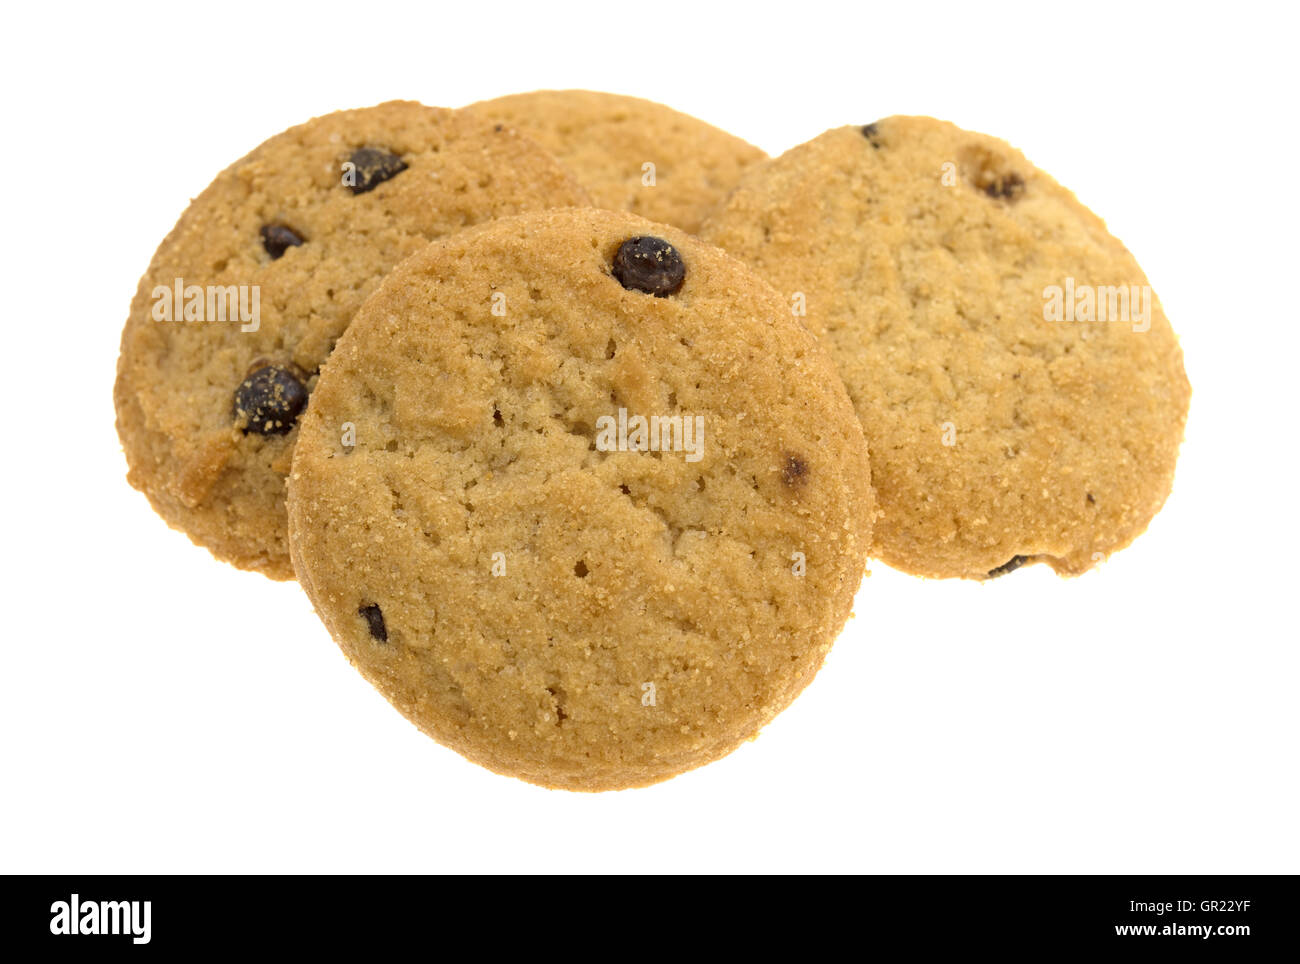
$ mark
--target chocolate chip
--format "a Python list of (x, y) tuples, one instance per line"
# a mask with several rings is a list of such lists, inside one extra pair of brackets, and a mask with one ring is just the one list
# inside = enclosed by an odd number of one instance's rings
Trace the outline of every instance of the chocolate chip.
[(279, 222), (264, 225), (260, 231), (263, 246), (272, 259), (279, 259), (289, 247), (295, 247), (304, 244), (304, 239), (292, 229)]
[(986, 194), (994, 199), (1016, 200), (1024, 193), (1025, 183), (1022, 177), (1016, 173), (1013, 172), (993, 177), (983, 188)]
[(625, 289), (640, 291), (658, 297), (666, 297), (677, 292), (684, 282), (686, 267), (677, 250), (665, 240), (650, 236), (637, 236), (625, 240), (619, 247), (613, 259), (613, 275)]
[(1087, 500), (1090, 505), (1094, 505), (1096, 502), (1095, 498), (1092, 493), (1086, 493)]
[(988, 578), (996, 578), (1007, 574), (1019, 568), (1029, 561), (1029, 557), (1024, 555), (1017, 555), (1012, 557), (1009, 561), (989, 571), (987, 575)]
[(408, 165), (397, 155), (382, 149), (365, 147), (355, 150), (348, 159), (355, 168), (353, 173), (354, 181), (348, 185), (354, 195), (369, 192), (381, 183), (388, 180), (407, 169)]
[(782, 469), (782, 480), (788, 486), (794, 486), (804, 481), (810, 470), (808, 464), (797, 455), (787, 454)]
[(878, 129), (876, 123), (873, 123), (862, 126), (861, 131), (862, 135), (866, 138), (873, 148), (878, 150), (881, 145), (878, 139)]
[(252, 432), (263, 435), (285, 434), (290, 430), (307, 401), (308, 394), (300, 378), (286, 367), (266, 365), (250, 372), (236, 390), (234, 397), (234, 418), (245, 421), (245, 433)]
[(388, 639), (388, 634), (383, 613), (379, 605), (374, 604), (360, 606), (356, 612), (366, 621), (371, 636), (376, 640), (382, 643), (386, 643)]

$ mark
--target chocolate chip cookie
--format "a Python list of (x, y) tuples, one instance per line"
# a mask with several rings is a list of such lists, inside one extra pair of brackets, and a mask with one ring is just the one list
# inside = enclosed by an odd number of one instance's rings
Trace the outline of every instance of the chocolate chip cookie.
[(393, 101), (376, 107), (328, 114), (275, 136), (229, 167), (191, 204), (155, 255), (137, 290), (123, 334), (115, 393), (118, 429), (129, 463), (129, 482), (143, 491), (163, 518), (226, 561), (280, 579), (292, 577), (286, 542), (284, 488), (299, 417), (326, 356), (362, 301), (397, 262), (432, 240), (493, 217), (587, 201), (583, 190), (539, 147), (514, 133), (452, 111)]
[(467, 109), (517, 128), (549, 150), (582, 182), (598, 205), (616, 210), (625, 210), (695, 233), (701, 221), (729, 192), (745, 169), (766, 157), (764, 152), (742, 140), (693, 117), (646, 99), (582, 90), (544, 91), (513, 95), (477, 103)]
[(1135, 259), (1073, 195), (1004, 142), (925, 117), (894, 117), (871, 125), (835, 129), (751, 170), (701, 234), (756, 267), (827, 346), (848, 388), (872, 448), (873, 480), (881, 510), (874, 537), (879, 557), (892, 566), (923, 576), (989, 578), (1041, 561), (1063, 574), (1081, 573), (1143, 532), (1169, 494), (1191, 394), (1177, 338)]
[(718, 758), (752, 736), (809, 683), (846, 619), (862, 575), (874, 510), (867, 451), (859, 421), (826, 353), (773, 290), (740, 263), (679, 230), (623, 213), (588, 208), (552, 211), (499, 220), (436, 242), (400, 265), (363, 305), (327, 363), (300, 422), (289, 488), (290, 547), (301, 583), (345, 655), (397, 708), (430, 736), (492, 770), (550, 787), (597, 791), (648, 784)]

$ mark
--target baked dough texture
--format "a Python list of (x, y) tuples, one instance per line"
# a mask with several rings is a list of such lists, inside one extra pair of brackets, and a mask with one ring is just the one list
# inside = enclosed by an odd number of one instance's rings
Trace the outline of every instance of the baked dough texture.
[[(847, 618), (863, 573), (874, 511), (868, 454), (860, 425), (828, 355), (772, 289), (739, 262), (677, 229), (623, 213), (587, 208), (523, 215), (474, 228), (430, 245), (399, 266), (361, 308), (326, 365), (302, 419), (289, 487), (290, 548), (302, 585), (346, 657), (403, 713), (433, 738), (491, 770), (549, 787), (593, 791), (650, 784), (722, 756), (753, 735), (809, 683)], [(634, 444), (633, 418), (700, 420), (699, 445)], [(627, 445), (605, 433), (621, 412), (630, 425)]]
[[(323, 361), (363, 300), (395, 264), (433, 240), (487, 219), (547, 207), (587, 203), (585, 192), (541, 148), (517, 134), (452, 111), (405, 101), (324, 115), (273, 137), (225, 170), (189, 207), (159, 248), (138, 287), (123, 334), (114, 397), (131, 484), (145, 493), (162, 518), (229, 563), (279, 579), (292, 578), (287, 546), (284, 485), (297, 432), (292, 420)], [(181, 303), (172, 306), (171, 320), (155, 320), (155, 289), (176, 286), (202, 291), (203, 320), (184, 320)], [(257, 323), (215, 320), (226, 302), (207, 296), (213, 288), (238, 290), (251, 310), (256, 291)], [(235, 394), (282, 407), (267, 417), (264, 408), (238, 409)]]
[[(615, 210), (625, 210), (693, 232), (734, 186), (744, 170), (767, 157), (762, 150), (718, 128), (659, 103), (633, 97), (583, 90), (547, 90), (511, 95), (471, 105), (468, 109), (521, 130), (551, 152), (588, 190), (597, 205)], [(646, 163), (653, 164), (654, 184), (646, 184)]]
[[(1098, 218), (1068, 191), (1003, 141), (926, 117), (892, 117), (869, 126), (834, 129), (750, 171), (700, 235), (743, 259), (775, 286), (830, 350), (871, 443), (873, 479), (881, 512), (873, 537), (877, 556), (890, 565), (921, 576), (987, 578), (1041, 560), (1062, 574), (1080, 574), (1142, 533), (1170, 492), (1191, 393), (1177, 338), (1135, 259)], [(1103, 305), (1122, 320), (1096, 321)]]

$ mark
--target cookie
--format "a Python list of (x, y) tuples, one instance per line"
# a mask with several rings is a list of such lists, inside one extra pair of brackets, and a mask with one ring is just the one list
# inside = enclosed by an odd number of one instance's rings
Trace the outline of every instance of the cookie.
[(118, 430), (127, 456), (130, 483), (145, 493), (162, 518), (226, 561), (280, 579), (292, 578), (286, 539), (284, 488), (299, 416), (326, 356), (362, 301), (397, 262), (437, 238), (493, 217), (588, 200), (580, 187), (540, 148), (514, 133), (453, 112), (406, 101), (322, 116), (273, 137), (225, 170), (188, 208), (158, 250), (138, 287), (123, 334), (115, 391)]
[(331, 356), (302, 418), (289, 487), (291, 550), (301, 583), (347, 658), (402, 712), (431, 737), (494, 771), (550, 787), (597, 791), (648, 784), (720, 757), (752, 736), (809, 683), (844, 623), (863, 573), (874, 505), (861, 426), (827, 355), (769, 287), (738, 262), (681, 231), (627, 214), (590, 208), (547, 212), (497, 221), (435, 243), (398, 267), (363, 306)]
[(745, 169), (766, 157), (764, 152), (731, 134), (658, 103), (632, 97), (582, 90), (528, 92), (477, 103), (467, 109), (519, 129), (545, 147), (581, 181), (598, 205), (615, 210), (624, 210), (695, 233), (702, 219), (725, 198)]
[(701, 235), (750, 263), (777, 288), (828, 348), (848, 388), (872, 448), (873, 480), (881, 512), (874, 534), (876, 555), (891, 566), (922, 576), (990, 578), (1032, 562), (1047, 562), (1060, 574), (1079, 574), (1141, 534), (1169, 494), (1191, 394), (1177, 338), (1135, 259), (1072, 194), (1002, 141), (929, 118), (895, 117), (873, 124), (832, 130), (749, 172)]

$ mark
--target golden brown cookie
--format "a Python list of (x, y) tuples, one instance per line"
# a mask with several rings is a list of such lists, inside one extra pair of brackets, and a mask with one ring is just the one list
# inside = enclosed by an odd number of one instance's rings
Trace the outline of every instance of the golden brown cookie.
[(301, 583), (346, 656), (398, 709), (432, 737), (491, 770), (554, 788), (601, 790), (649, 784), (720, 757), (751, 737), (809, 683), (843, 625), (863, 573), (873, 510), (867, 451), (860, 426), (829, 358), (770, 288), (740, 263), (679, 230), (622, 213), (588, 208), (546, 212), (497, 221), (435, 243), (398, 267), (361, 309), (329, 359), (302, 420), (289, 488), (291, 549)]
[(314, 384), (317, 371), (358, 307), (393, 265), (431, 240), (494, 217), (560, 205), (585, 203), (585, 193), (536, 145), (513, 133), (454, 112), (409, 102), (390, 103), (322, 116), (275, 136), (226, 169), (190, 206), (159, 248), (139, 285), (124, 332), (115, 391), (118, 430), (128, 459), (130, 483), (144, 492), (165, 520), (226, 561), (280, 579), (292, 578), (285, 533), (284, 484), (296, 435), (294, 421)]
[(750, 263), (775, 286), (828, 347), (849, 390), (872, 448), (873, 480), (882, 513), (874, 533), (877, 555), (890, 565), (924, 576), (987, 578), (1038, 560), (1065, 574), (1080, 573), (1142, 533), (1169, 493), (1190, 395), (1177, 338), (1134, 258), (1075, 197), (1004, 142), (929, 118), (895, 117), (871, 125), (834, 129), (749, 172), (701, 235)]
[(543, 90), (479, 102), (466, 109), (515, 127), (537, 141), (573, 172), (599, 206), (624, 210), (695, 233), (706, 215), (723, 200), (746, 168), (766, 157), (764, 152), (731, 134), (661, 104), (639, 98), (582, 90)]

